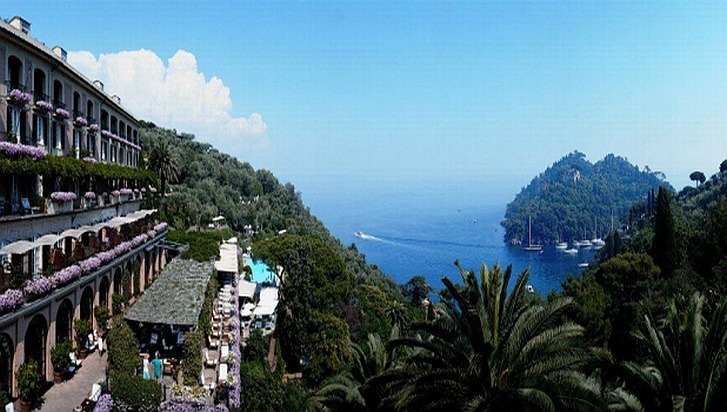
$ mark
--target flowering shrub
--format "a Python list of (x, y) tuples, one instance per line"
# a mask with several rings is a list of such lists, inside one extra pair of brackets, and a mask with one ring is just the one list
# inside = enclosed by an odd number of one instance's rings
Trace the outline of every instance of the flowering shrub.
[(92, 412), (110, 412), (113, 410), (114, 404), (113, 400), (110, 394), (104, 394), (99, 397), (97, 402)]
[(230, 412), (225, 406), (221, 405), (211, 406), (213, 405), (205, 405), (194, 403), (179, 401), (164, 401), (159, 406), (157, 410), (159, 412)]
[(3, 313), (7, 311), (13, 310), (21, 305), (23, 301), (23, 294), (20, 290), (14, 289), (9, 289), (0, 295), (0, 313)]
[(101, 135), (104, 137), (112, 139), (118, 139), (118, 137), (116, 135), (111, 132), (106, 130), (102, 130)]
[(55, 288), (52, 280), (44, 276), (36, 276), (31, 279), (25, 281), (23, 288), (23, 293), (27, 296), (39, 296), (44, 295)]
[(88, 126), (88, 130), (94, 133), (99, 131), (99, 125), (95, 123)]
[(123, 188), (119, 190), (120, 195), (123, 195), (128, 196), (133, 194), (133, 192), (131, 189), (127, 188)]
[(66, 110), (62, 108), (56, 108), (55, 112), (55, 116), (62, 119), (66, 120), (70, 118), (70, 113)]
[(154, 231), (159, 232), (163, 231), (167, 229), (167, 224), (166, 222), (162, 222), (158, 224), (153, 228)]
[(73, 280), (78, 279), (81, 275), (82, 269), (77, 265), (71, 265), (57, 272), (55, 272), (51, 278), (51, 280), (54, 285), (54, 287), (58, 287), (68, 283)]
[[(241, 354), (240, 350), (241, 342), (240, 326), (239, 322), (231, 323), (233, 341), (228, 358), (228, 363), (230, 366), (230, 375), (235, 379), (228, 381), (232, 384), (229, 389), (229, 398), (230, 406), (234, 408), (239, 408), (241, 401), (241, 384), (240, 380)], [(233, 308), (232, 319), (236, 320), (239, 319), (239, 309), (237, 293), (232, 293), (232, 304)]]
[(68, 202), (76, 200), (77, 197), (75, 193), (71, 192), (55, 192), (51, 193), (50, 198), (54, 201), (60, 203)]
[(6, 157), (11, 157), (28, 156), (34, 159), (39, 159), (45, 157), (46, 154), (43, 148), (8, 142), (0, 142), (0, 154), (2, 154)]
[(138, 247), (149, 239), (149, 236), (146, 234), (142, 234), (135, 236), (130, 242), (132, 248)]
[(74, 121), (74, 125), (78, 127), (86, 127), (88, 124), (87, 120), (82, 116), (77, 116)]
[(147, 232), (147, 236), (150, 238), (153, 238), (157, 236), (157, 232), (154, 230), (150, 230)]
[(93, 163), (93, 164), (97, 163), (97, 160), (95, 158), (91, 157), (84, 157), (83, 160), (89, 163)]
[(208, 394), (207, 388), (196, 386), (176, 385), (176, 383), (171, 389), (172, 399), (177, 401), (188, 402), (196, 404), (204, 404)]
[(119, 190), (115, 190), (111, 192), (111, 195), (114, 196), (118, 196), (120, 195), (120, 191)]
[(96, 194), (93, 192), (89, 192), (91, 191), (84, 193), (84, 198), (88, 200), (92, 200), (96, 199)]
[(49, 112), (53, 110), (53, 106), (51, 103), (41, 100), (35, 102), (35, 107), (40, 110), (45, 112)]
[(12, 89), (7, 98), (11, 103), (18, 105), (27, 105), (32, 101), (32, 96), (28, 93), (23, 92), (17, 89)]
[(82, 273), (86, 274), (91, 272), (99, 268), (101, 264), (101, 259), (94, 256), (79, 262), (79, 266), (82, 272)]

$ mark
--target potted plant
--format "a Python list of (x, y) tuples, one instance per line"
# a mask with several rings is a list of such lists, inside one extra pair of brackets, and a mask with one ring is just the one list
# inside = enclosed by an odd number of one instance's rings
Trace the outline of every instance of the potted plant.
[(87, 338), (88, 334), (91, 330), (91, 326), (90, 322), (82, 319), (75, 321), (74, 329), (76, 336), (76, 342), (78, 346), (79, 350), (79, 355), (81, 359), (85, 359), (88, 353), (87, 346)]
[(15, 376), (20, 400), (21, 412), (30, 412), (31, 403), (36, 399), (39, 387), (39, 377), (37, 365), (34, 361), (30, 361), (21, 365), (16, 372)]
[(97, 306), (94, 310), (94, 314), (97, 324), (102, 332), (106, 330), (107, 328), (108, 319), (110, 318), (110, 312), (107, 306)]
[(70, 361), (69, 354), (72, 349), (72, 345), (69, 339), (65, 339), (64, 341), (58, 344), (53, 348), (51, 350), (51, 361), (53, 365), (54, 375), (54, 383), (58, 384), (62, 382), (62, 376), (68, 369), (70, 365)]

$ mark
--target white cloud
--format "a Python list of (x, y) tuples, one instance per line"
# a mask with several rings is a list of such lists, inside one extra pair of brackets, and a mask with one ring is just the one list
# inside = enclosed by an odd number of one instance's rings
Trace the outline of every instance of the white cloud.
[(229, 151), (267, 147), (266, 125), (261, 115), (255, 112), (248, 117), (233, 117), (230, 90), (217, 76), (207, 79), (198, 69), (195, 55), (180, 49), (165, 63), (154, 52), (144, 49), (134, 51), (123, 51), (111, 54), (102, 54), (97, 58), (88, 51), (68, 52), (68, 62), (91, 79), (98, 79), (104, 82), (106, 93), (120, 95), (123, 105), (139, 118), (152, 121), (161, 126), (195, 134), (199, 140), (213, 143), (217, 148)]

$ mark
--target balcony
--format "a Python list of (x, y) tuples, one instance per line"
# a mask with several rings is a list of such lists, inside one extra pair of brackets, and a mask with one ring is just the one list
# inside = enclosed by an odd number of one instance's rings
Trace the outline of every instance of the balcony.
[[(0, 250), (0, 254), (11, 255), (16, 259), (38, 248), (51, 247), (47, 261), (48, 265), (45, 275), (32, 276), (19, 269), (15, 269), (11, 264), (3, 266), (0, 276), (2, 283), (2, 292), (0, 296), (0, 327), (10, 324), (22, 316), (34, 313), (52, 299), (59, 297), (99, 276), (110, 268), (126, 261), (151, 245), (157, 244), (166, 236), (167, 223), (154, 224), (150, 216), (154, 211), (146, 211), (135, 214), (89, 227), (86, 232), (81, 229), (67, 230), (59, 236), (52, 234), (45, 235), (34, 242), (16, 242)], [(63, 250), (53, 247), (68, 237), (76, 239), (72, 256), (66, 256)], [(95, 236), (97, 231), (106, 231), (109, 241), (102, 241)], [(77, 240), (82, 236), (78, 232), (90, 233), (86, 244)]]

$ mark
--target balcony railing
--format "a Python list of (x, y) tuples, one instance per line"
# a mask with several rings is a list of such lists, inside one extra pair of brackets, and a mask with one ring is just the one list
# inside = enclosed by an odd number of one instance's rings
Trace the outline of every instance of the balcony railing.
[[(9, 284), (4, 286), (4, 291), (0, 296), (0, 324), (6, 324), (13, 318), (24, 313), (31, 313), (43, 304), (44, 300), (62, 295), (80, 282), (84, 282), (89, 278), (96, 277), (109, 266), (126, 259), (146, 247), (152, 242), (157, 242), (161, 240), (167, 230), (167, 223), (159, 223), (151, 229), (150, 225), (143, 231), (123, 242), (118, 241), (114, 244), (108, 244), (104, 248), (82, 247), (84, 254), (78, 263), (67, 265), (54, 272), (49, 276), (40, 275), (31, 277), (25, 281), (21, 287), (8, 288)], [(4, 276), (18, 276), (18, 273), (3, 273)], [(86, 249), (90, 250), (89, 254), (84, 253)]]

